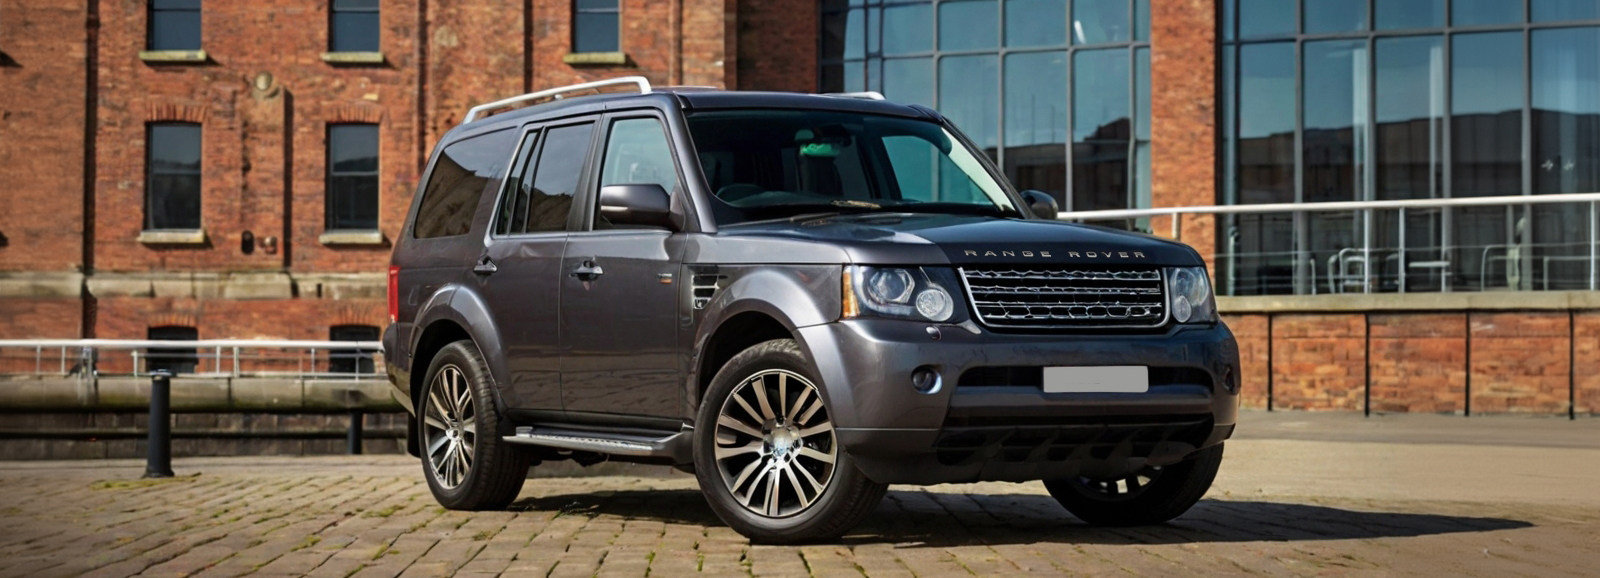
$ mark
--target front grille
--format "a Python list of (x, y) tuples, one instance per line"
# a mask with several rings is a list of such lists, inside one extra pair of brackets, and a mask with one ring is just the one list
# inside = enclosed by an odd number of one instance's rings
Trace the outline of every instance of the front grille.
[(1163, 324), (1167, 317), (1163, 277), (1159, 268), (1114, 269), (1089, 268), (985, 267), (961, 269), (972, 304), (981, 322), (994, 328), (1037, 329), (1131, 327), (1155, 327)]

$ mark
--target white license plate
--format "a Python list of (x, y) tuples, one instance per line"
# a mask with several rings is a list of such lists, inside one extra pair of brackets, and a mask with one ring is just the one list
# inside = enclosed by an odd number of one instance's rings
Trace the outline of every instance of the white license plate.
[(1043, 371), (1043, 392), (1048, 393), (1146, 393), (1149, 388), (1148, 368), (1144, 366), (1085, 366), (1083, 367), (1045, 367)]

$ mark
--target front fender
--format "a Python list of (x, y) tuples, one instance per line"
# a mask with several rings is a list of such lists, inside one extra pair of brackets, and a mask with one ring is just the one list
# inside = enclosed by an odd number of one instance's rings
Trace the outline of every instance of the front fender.
[[(717, 273), (725, 277), (713, 297), (698, 314), (686, 383), (691, 409), (698, 405), (695, 395), (702, 377), (701, 368), (711, 340), (728, 320), (745, 313), (759, 313), (775, 320), (797, 339), (801, 340), (799, 328), (837, 321), (841, 310), (840, 291), (841, 267), (836, 265), (797, 265), (793, 266), (721, 266)], [(802, 339), (799, 346), (810, 356)]]

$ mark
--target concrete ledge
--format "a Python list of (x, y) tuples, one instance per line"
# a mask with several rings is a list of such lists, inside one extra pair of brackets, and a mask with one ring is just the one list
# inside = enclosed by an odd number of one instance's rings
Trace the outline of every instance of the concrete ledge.
[[(355, 410), (371, 413), (401, 412), (404, 408), (392, 397), (391, 388), (385, 380), (303, 380), (292, 378), (241, 378), (194, 376), (173, 377), (171, 396), (173, 411), (190, 413), (203, 412), (340, 413)], [(150, 377), (119, 376), (82, 379), (74, 377), (0, 380), (0, 413), (54, 411), (74, 412), (91, 411), (143, 413), (148, 409), (151, 383)]]
[(569, 53), (563, 56), (563, 63), (571, 65), (624, 65), (628, 63), (628, 57), (624, 52), (599, 52)]
[(403, 411), (402, 407), (392, 396), (392, 389), (386, 380), (373, 379), (357, 381), (351, 380), (305, 380), (303, 392), (303, 409), (315, 411), (368, 408), (373, 411)]
[(387, 243), (382, 232), (374, 230), (375, 231), (329, 231), (320, 235), (318, 239), (319, 243), (325, 245), (383, 245)]
[(1600, 309), (1600, 292), (1582, 291), (1542, 292), (1478, 292), (1382, 294), (1300, 295), (1217, 297), (1219, 311), (1226, 314), (1263, 313), (1396, 311), (1531, 310), (1577, 310)]
[(208, 61), (209, 57), (206, 51), (202, 50), (141, 50), (138, 54), (139, 59), (147, 63), (158, 64), (182, 64), (203, 63)]
[(235, 273), (230, 275), (222, 282), (221, 293), (223, 298), (244, 300), (253, 299), (288, 299), (294, 297), (294, 282), (288, 274), (279, 272), (262, 272), (260, 273)]
[(0, 298), (37, 298), (41, 297), (78, 298), (82, 296), (85, 276), (76, 272), (0, 272)]
[(207, 243), (205, 230), (147, 230), (140, 232), (137, 238), (138, 242), (148, 245), (198, 245)]
[(336, 52), (330, 51), (321, 54), (321, 59), (329, 64), (344, 65), (376, 65), (385, 63), (385, 58), (382, 52), (352, 51)]
[(238, 410), (261, 410), (270, 411), (299, 410), (303, 405), (303, 384), (295, 379), (239, 378), (231, 380), (231, 408)]
[(318, 296), (324, 299), (342, 300), (359, 299), (387, 299), (387, 276), (383, 273), (336, 273), (316, 274), (293, 274), (294, 281), (299, 288), (301, 297)]
[(85, 379), (69, 378), (12, 379), (0, 381), (0, 407), (12, 411), (23, 410), (30, 411), (54, 408), (69, 408), (84, 407), (93, 400), (93, 385)]

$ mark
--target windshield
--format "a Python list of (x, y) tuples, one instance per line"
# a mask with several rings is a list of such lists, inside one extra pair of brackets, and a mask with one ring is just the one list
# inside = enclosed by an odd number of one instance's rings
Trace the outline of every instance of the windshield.
[(970, 149), (943, 127), (927, 121), (847, 112), (790, 110), (696, 111), (687, 120), (709, 188), (715, 197), (713, 211), (720, 225), (821, 213), (878, 212), (925, 212), (1017, 216), (1017, 207)]

